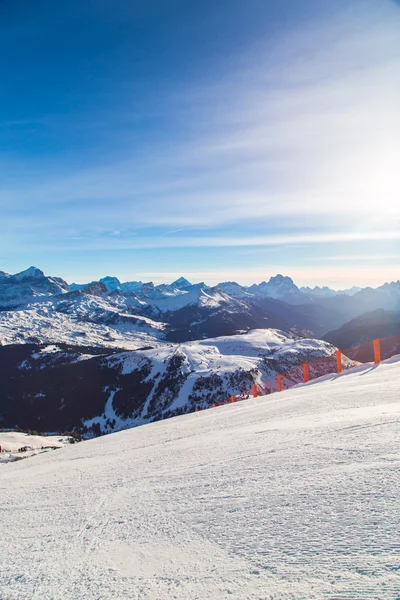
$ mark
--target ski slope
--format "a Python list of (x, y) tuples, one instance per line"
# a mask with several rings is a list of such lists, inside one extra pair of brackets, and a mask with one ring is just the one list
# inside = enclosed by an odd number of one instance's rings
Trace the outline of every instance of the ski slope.
[(400, 356), (378, 366), (366, 365), (354, 371), (330, 377), (285, 392), (170, 419), (82, 443), (0, 467), (0, 531), (0, 600), (150, 600), (194, 599), (391, 600), (400, 598), (399, 558), (400, 486)]

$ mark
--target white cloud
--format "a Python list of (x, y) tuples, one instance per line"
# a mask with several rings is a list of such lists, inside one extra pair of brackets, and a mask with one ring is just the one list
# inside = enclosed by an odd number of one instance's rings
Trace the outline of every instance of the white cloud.
[(392, 260), (396, 260), (400, 263), (400, 253), (396, 254), (377, 254), (371, 255), (367, 254), (355, 255), (348, 254), (344, 255), (324, 256), (319, 256), (314, 258), (315, 261), (330, 261), (337, 262), (344, 261), (348, 263), (356, 262), (361, 261), (366, 262), (385, 261)]

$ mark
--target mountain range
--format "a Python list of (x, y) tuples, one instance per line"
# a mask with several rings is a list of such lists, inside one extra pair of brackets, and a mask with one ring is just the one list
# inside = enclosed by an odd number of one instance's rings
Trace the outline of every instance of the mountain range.
[[(85, 284), (69, 284), (61, 278), (46, 276), (39, 268), (31, 267), (25, 271), (12, 275), (0, 271), (0, 424), (5, 427), (22, 427), (46, 431), (73, 429), (93, 434), (103, 433), (194, 410), (195, 404), (208, 405), (234, 393), (238, 393), (275, 375), (294, 368), (293, 382), (302, 381), (302, 362), (333, 354), (336, 349), (363, 344), (374, 337), (393, 336), (400, 332), (400, 282), (387, 283), (377, 288), (351, 289), (339, 292), (326, 288), (298, 288), (290, 277), (278, 275), (258, 284), (243, 286), (235, 282), (224, 282), (212, 287), (204, 283), (191, 284), (184, 276), (169, 284), (135, 281), (122, 283), (115, 277), (107, 277)], [(346, 353), (346, 360), (371, 361), (370, 343), (357, 351)], [(400, 350), (399, 340), (395, 339), (383, 347), (385, 358)], [(314, 376), (333, 371), (335, 365), (324, 365)]]
[(298, 288), (290, 277), (278, 275), (266, 281), (246, 287), (234, 282), (224, 282), (212, 287), (204, 283), (191, 284), (184, 276), (170, 284), (155, 285), (151, 282), (134, 281), (122, 283), (115, 277), (107, 277), (85, 284), (69, 284), (59, 277), (47, 277), (39, 268), (32, 267), (13, 276), (0, 271), (0, 343), (28, 342), (41, 343), (60, 341), (59, 335), (72, 337), (63, 341), (82, 341), (87, 344), (134, 348), (162, 340), (179, 342), (231, 334), (256, 328), (278, 328), (284, 331), (312, 337), (321, 337), (343, 326), (349, 321), (365, 313), (380, 309), (400, 312), (400, 281), (385, 284), (377, 288), (352, 289), (339, 292), (326, 288)]

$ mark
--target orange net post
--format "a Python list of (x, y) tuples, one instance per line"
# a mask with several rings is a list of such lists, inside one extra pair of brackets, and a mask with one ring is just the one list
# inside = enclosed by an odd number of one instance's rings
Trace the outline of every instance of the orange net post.
[(309, 367), (308, 363), (304, 363), (303, 366), (303, 379), (304, 383), (307, 383), (309, 380)]
[(235, 395), (232, 394), (231, 397), (231, 401), (232, 403), (236, 401)]
[(337, 350), (336, 353), (336, 357), (337, 373), (341, 373), (342, 371), (342, 354), (340, 350)]
[(282, 391), (283, 387), (282, 386), (282, 375), (278, 374), (277, 377), (277, 384), (278, 392)]
[(373, 340), (374, 358), (374, 362), (375, 364), (379, 364), (381, 361), (380, 343), (379, 339), (375, 339)]
[(258, 390), (256, 385), (253, 385), (252, 389), (253, 395), (254, 398), (258, 397)]

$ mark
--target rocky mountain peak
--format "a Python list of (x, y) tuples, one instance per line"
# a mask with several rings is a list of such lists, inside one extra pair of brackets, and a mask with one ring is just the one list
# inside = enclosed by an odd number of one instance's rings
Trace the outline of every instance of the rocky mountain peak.
[(184, 288), (189, 287), (192, 285), (186, 278), (182, 277), (180, 277), (180, 278), (173, 282), (171, 285), (179, 289), (183, 289)]
[(34, 279), (43, 278), (45, 277), (44, 272), (37, 268), (33, 266), (32, 266), (27, 269), (14, 275), (13, 274), (13, 279), (20, 281), (26, 279)]
[(0, 282), (2, 281), (6, 281), (11, 277), (8, 273), (1, 271), (0, 272)]
[(100, 296), (106, 293), (108, 290), (105, 284), (101, 282), (96, 282), (89, 284), (85, 287), (84, 287), (82, 291), (83, 293), (95, 296)]
[(272, 276), (269, 280), (268, 284), (287, 284), (295, 286), (297, 288), (294, 283), (291, 277), (287, 276), (283, 276), (282, 274), (277, 274), (276, 276)]
[(108, 291), (112, 291), (119, 290), (121, 287), (121, 283), (117, 277), (110, 276), (106, 276), (98, 281), (106, 287)]

